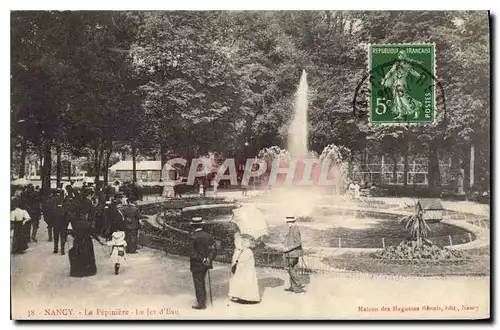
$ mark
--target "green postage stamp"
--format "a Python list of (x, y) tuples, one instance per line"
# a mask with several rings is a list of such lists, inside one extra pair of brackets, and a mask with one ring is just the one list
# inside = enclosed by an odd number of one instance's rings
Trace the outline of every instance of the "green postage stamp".
[(370, 99), (370, 121), (375, 124), (433, 124), (436, 118), (435, 63), (435, 44), (371, 44), (369, 48), (369, 62), (371, 94)]

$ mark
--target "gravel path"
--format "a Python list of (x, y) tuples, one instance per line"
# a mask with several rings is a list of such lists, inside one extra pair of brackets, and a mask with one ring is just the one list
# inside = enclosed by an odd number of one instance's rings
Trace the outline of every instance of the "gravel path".
[[(228, 284), (228, 264), (217, 264), (211, 274), (214, 306), (204, 311), (191, 310), (194, 296), (187, 258), (166, 256), (163, 252), (142, 248), (139, 253), (129, 256), (128, 264), (124, 266), (120, 275), (114, 276), (108, 257), (108, 249), (94, 243), (98, 271), (97, 275), (85, 278), (69, 278), (69, 257), (52, 254), (52, 243), (47, 242), (46, 230), (42, 227), (39, 243), (31, 244), (26, 254), (12, 257), (12, 316), (17, 319), (198, 319), (301, 319), (316, 318), (320, 319), (393, 318), (483, 318), (489, 316), (489, 277), (420, 278), (416, 277), (405, 278), (362, 274), (335, 274), (313, 275), (305, 294), (292, 294), (283, 290), (288, 282), (286, 272), (269, 269), (257, 269), (262, 302), (255, 305), (245, 305), (229, 302), (227, 298)], [(442, 310), (421, 310), (426, 305), (439, 306)], [(381, 306), (390, 306), (391, 312), (381, 312)], [(403, 308), (419, 306), (419, 311), (408, 311)], [(379, 308), (378, 312), (365, 312), (365, 308)], [(457, 310), (445, 310), (445, 306), (456, 306)], [(472, 306), (470, 310), (463, 310), (462, 305)]]

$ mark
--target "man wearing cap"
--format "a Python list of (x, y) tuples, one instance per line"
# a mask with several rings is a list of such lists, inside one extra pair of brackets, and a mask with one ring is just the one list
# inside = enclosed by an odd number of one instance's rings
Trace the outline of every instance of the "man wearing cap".
[(194, 309), (206, 309), (206, 293), (205, 278), (208, 270), (213, 268), (212, 263), (216, 255), (215, 241), (211, 235), (203, 231), (203, 222), (201, 217), (194, 217), (191, 222), (192, 232), (191, 237), (190, 260), (190, 269), (192, 273), (195, 290), (197, 305), (191, 307)]
[(305, 292), (302, 284), (295, 268), (298, 263), (299, 259), (302, 255), (302, 249), (300, 229), (296, 224), (296, 217), (290, 216), (286, 217), (286, 221), (289, 225), (289, 229), (285, 239), (285, 248), (284, 255), (286, 259), (287, 263), (287, 267), (290, 279), (290, 287), (284, 290), (297, 293)]

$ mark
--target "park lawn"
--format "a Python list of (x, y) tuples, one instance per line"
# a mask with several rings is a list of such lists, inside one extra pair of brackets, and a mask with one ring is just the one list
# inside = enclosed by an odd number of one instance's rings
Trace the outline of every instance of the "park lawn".
[(489, 251), (486, 249), (475, 249), (470, 253), (466, 252), (466, 259), (453, 261), (422, 261), (418, 262), (414, 261), (385, 260), (372, 257), (371, 253), (355, 253), (349, 252), (341, 255), (324, 258), (323, 261), (329, 266), (345, 270), (367, 273), (406, 276), (490, 276), (490, 264)]
[[(397, 221), (397, 216), (392, 219), (378, 221), (363, 228), (352, 228), (339, 226), (325, 229), (317, 229), (304, 226), (301, 230), (303, 244), (306, 248), (310, 245), (329, 247), (338, 247), (340, 242), (341, 247), (348, 248), (382, 248), (383, 244), (387, 245), (396, 245), (404, 239), (410, 238), (404, 226)], [(470, 239), (467, 231), (457, 226), (439, 222), (440, 223), (429, 223), (430, 230), (428, 238), (435, 244), (442, 246), (449, 245), (449, 235), (452, 236), (453, 244), (463, 244), (475, 239), (475, 235), (471, 233)], [(279, 241), (282, 233), (286, 232), (286, 224), (269, 228), (269, 237), (266, 237), (265, 241), (271, 243)], [(306, 219), (298, 222), (314, 222), (314, 220)], [(356, 219), (353, 219), (353, 223), (356, 224)]]

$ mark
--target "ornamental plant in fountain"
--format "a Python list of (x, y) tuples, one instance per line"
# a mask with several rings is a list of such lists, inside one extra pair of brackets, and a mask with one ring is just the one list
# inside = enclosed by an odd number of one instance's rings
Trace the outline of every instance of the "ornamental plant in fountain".
[(399, 245), (395, 246), (392, 245), (374, 253), (373, 257), (380, 259), (399, 260), (401, 261), (408, 260), (417, 262), (426, 260), (429, 261), (451, 261), (464, 258), (462, 253), (443, 247), (438, 246), (427, 239), (428, 233), (430, 229), (421, 214), (420, 214), (403, 217), (399, 222), (404, 225), (410, 235), (410, 239), (403, 240)]

